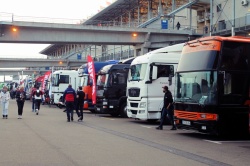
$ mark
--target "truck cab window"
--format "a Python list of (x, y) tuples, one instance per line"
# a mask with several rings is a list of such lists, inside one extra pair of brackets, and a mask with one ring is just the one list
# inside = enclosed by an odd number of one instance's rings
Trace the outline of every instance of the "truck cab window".
[(174, 76), (174, 66), (172, 65), (157, 65), (158, 69), (157, 78), (162, 77), (168, 77), (171, 76), (169, 75)]

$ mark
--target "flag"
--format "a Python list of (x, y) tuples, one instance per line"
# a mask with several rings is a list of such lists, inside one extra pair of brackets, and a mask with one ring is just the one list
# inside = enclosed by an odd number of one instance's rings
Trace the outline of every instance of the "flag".
[(92, 85), (92, 103), (95, 104), (96, 104), (96, 80), (95, 73), (94, 62), (91, 56), (89, 55), (87, 56), (88, 68), (88, 72), (90, 79), (92, 79), (93, 84)]
[(51, 73), (51, 71), (47, 71), (44, 75), (44, 78), (42, 82), (42, 91), (45, 92), (46, 81), (48, 80)]

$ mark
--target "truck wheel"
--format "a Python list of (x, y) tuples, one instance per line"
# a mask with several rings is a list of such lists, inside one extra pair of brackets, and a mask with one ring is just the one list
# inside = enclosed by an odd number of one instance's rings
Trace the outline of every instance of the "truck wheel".
[(89, 110), (91, 113), (95, 113), (95, 110), (93, 109), (89, 109)]
[(121, 117), (126, 118), (128, 118), (127, 113), (127, 107), (126, 103), (123, 103), (120, 108), (120, 113)]

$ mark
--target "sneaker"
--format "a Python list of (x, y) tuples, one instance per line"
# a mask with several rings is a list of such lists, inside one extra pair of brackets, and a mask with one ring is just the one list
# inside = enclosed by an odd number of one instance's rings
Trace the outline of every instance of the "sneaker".
[(67, 121), (68, 122), (70, 122), (69, 118)]
[(38, 109), (36, 109), (36, 112), (38, 112)]
[(164, 128), (160, 126), (159, 126), (155, 128), (158, 130), (162, 130)]

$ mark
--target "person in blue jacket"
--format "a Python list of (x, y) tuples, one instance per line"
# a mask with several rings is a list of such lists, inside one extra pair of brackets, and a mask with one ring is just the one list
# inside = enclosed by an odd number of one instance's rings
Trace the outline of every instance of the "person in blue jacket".
[(67, 121), (70, 122), (70, 118), (72, 122), (74, 120), (73, 117), (73, 112), (75, 104), (76, 97), (76, 93), (74, 89), (73, 89), (71, 84), (69, 84), (67, 89), (64, 92), (63, 97), (63, 101), (65, 101), (67, 113)]

